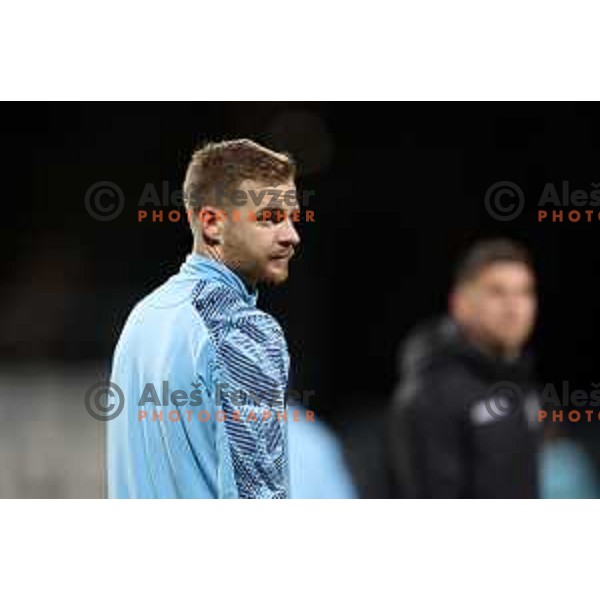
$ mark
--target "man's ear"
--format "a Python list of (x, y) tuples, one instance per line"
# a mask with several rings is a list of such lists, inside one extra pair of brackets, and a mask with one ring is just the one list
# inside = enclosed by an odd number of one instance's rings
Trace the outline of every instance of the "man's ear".
[(222, 243), (224, 226), (228, 214), (222, 209), (218, 209), (211, 206), (207, 206), (200, 209), (198, 213), (198, 221), (203, 240), (206, 244), (214, 246)]
[(471, 323), (478, 309), (476, 300), (477, 296), (477, 288), (475, 283), (469, 281), (458, 285), (453, 291), (452, 309), (454, 318), (458, 321), (467, 324)]

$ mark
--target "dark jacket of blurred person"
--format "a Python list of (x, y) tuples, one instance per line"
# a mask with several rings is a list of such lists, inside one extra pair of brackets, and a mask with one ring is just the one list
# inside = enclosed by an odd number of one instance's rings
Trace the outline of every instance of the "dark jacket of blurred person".
[(391, 464), (398, 496), (413, 498), (532, 498), (539, 497), (537, 454), (542, 435), (537, 413), (540, 404), (530, 357), (522, 350), (532, 328), (536, 310), (536, 303), (532, 269), (522, 248), (511, 241), (495, 240), (476, 246), (460, 268), (450, 299), (450, 317), (439, 319), (417, 328), (402, 346), (400, 360), (400, 380), (395, 392), (390, 431)]

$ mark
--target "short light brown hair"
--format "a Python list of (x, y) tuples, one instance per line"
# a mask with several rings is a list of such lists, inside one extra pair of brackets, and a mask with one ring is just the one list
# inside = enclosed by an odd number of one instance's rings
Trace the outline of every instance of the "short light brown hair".
[(469, 282), (478, 277), (481, 272), (490, 265), (500, 262), (514, 262), (522, 264), (526, 266), (533, 271), (534, 267), (531, 255), (526, 247), (520, 243), (506, 238), (496, 238), (478, 242), (471, 247), (459, 262), (454, 275), (454, 287), (459, 286), (465, 283)]
[(188, 166), (183, 188), (186, 209), (195, 213), (202, 207), (215, 202), (217, 192), (220, 200), (232, 192), (245, 180), (253, 180), (266, 183), (268, 185), (278, 185), (294, 178), (296, 169), (293, 159), (286, 153), (275, 152), (249, 139), (239, 139), (207, 144), (195, 151)]

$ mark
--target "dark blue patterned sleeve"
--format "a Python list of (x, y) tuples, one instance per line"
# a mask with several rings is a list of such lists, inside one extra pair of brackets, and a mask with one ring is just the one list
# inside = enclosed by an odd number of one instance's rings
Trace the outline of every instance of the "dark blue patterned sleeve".
[(287, 428), (285, 418), (285, 397), (289, 364), (288, 352), (282, 330), (272, 317), (259, 311), (253, 311), (235, 319), (223, 336), (217, 350), (217, 388), (215, 397), (218, 407), (225, 413), (224, 428), (228, 466), (232, 469), (239, 498), (288, 498)]

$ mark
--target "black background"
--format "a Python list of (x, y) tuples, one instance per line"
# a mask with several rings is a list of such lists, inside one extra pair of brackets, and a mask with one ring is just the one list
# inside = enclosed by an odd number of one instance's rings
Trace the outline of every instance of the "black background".
[[(30, 103), (3, 105), (0, 139), (3, 150), (3, 208), (1, 238), (0, 358), (5, 365), (40, 361), (64, 364), (99, 359), (108, 365), (114, 344), (131, 306), (176, 270), (192, 245), (186, 222), (137, 223), (138, 204), (146, 185), (152, 185), (163, 199), (163, 181), (171, 193), (179, 190), (191, 152), (204, 141), (246, 136), (295, 155), (300, 165), (299, 188), (316, 192), (310, 204), (316, 222), (301, 225), (302, 246), (292, 266), (290, 280), (283, 288), (263, 290), (259, 302), (283, 323), (294, 364), (294, 386), (315, 390), (315, 408), (344, 438), (354, 461), (367, 461), (378, 453), (377, 440), (395, 379), (397, 343), (416, 322), (443, 311), (454, 262), (472, 241), (499, 234), (524, 241), (533, 252), (539, 277), (540, 315), (533, 342), (540, 380), (591, 391), (593, 382), (599, 382), (597, 340), (600, 219), (590, 223), (537, 223), (537, 201), (545, 184), (568, 181), (572, 189), (592, 190), (591, 183), (600, 182), (600, 120), (596, 104), (481, 103), (449, 104), (423, 103)], [(512, 181), (522, 188), (526, 201), (523, 212), (513, 221), (498, 222), (485, 210), (485, 191), (497, 181)], [(99, 180), (118, 184), (126, 200), (123, 212), (113, 221), (100, 222), (91, 217), (83, 204), (87, 190)], [(600, 423), (576, 426), (576, 435), (589, 443)]]

